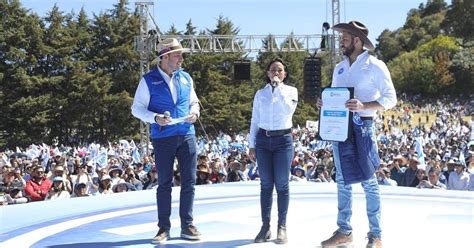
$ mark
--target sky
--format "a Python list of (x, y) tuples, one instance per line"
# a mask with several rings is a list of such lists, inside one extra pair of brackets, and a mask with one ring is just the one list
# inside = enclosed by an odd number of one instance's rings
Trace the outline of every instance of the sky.
[[(190, 19), (197, 30), (214, 29), (220, 15), (229, 19), (240, 29), (239, 35), (286, 35), (292, 32), (297, 35), (321, 34), (322, 23), (326, 21), (332, 25), (331, 0), (153, 0), (154, 5), (152, 14), (162, 32), (166, 32), (173, 23), (179, 31), (185, 30), (185, 25)], [(395, 30), (399, 28), (404, 24), (409, 10), (417, 7), (422, 3), (426, 3), (426, 0), (340, 0), (340, 22), (347, 22), (353, 20), (359, 20), (369, 28), (369, 38), (376, 45), (376, 39), (384, 29)], [(93, 17), (92, 13), (98, 14), (112, 8), (120, 0), (20, 0), (23, 6), (43, 17), (57, 4), (60, 10), (66, 13), (73, 11), (77, 14), (83, 6), (91, 19)], [(135, 10), (135, 1), (129, 1), (128, 6), (130, 10)]]

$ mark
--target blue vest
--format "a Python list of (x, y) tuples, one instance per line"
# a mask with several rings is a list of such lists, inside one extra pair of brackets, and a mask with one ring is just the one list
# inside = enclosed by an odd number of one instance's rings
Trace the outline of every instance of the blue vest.
[[(156, 67), (143, 76), (147, 84), (150, 94), (150, 100), (147, 109), (153, 112), (162, 114), (166, 111), (169, 111), (172, 118), (178, 118), (188, 116), (190, 111), (191, 76), (180, 68), (174, 75), (170, 83), (174, 83), (175, 79), (178, 83), (177, 88), (178, 95), (176, 104), (173, 100), (170, 88), (163, 78), (159, 71)], [(195, 133), (194, 125), (192, 123), (183, 122), (173, 125), (161, 126), (156, 123), (152, 123), (150, 128), (151, 130), (151, 139), (157, 139), (171, 136), (182, 135), (194, 135)]]

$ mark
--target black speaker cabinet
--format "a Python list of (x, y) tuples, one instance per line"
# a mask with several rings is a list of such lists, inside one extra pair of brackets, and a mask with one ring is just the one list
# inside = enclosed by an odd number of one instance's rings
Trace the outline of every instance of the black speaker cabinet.
[(238, 61), (234, 61), (234, 79), (237, 80), (249, 80), (251, 79), (250, 68), (251, 63), (250, 60), (236, 60)]

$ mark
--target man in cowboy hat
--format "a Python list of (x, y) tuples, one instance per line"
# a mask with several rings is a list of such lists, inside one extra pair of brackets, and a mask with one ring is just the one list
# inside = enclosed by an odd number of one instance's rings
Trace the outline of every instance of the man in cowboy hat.
[(196, 163), (197, 159), (195, 129), (193, 124), (200, 115), (198, 99), (194, 90), (192, 77), (181, 68), (183, 61), (183, 55), (184, 49), (176, 38), (168, 38), (161, 41), (158, 45), (158, 65), (142, 77), (137, 88), (132, 106), (132, 114), (141, 120), (151, 124), (151, 137), (154, 150), (156, 166), (158, 173), (157, 203), (158, 213), (158, 224), (159, 230), (157, 234), (152, 240), (153, 244), (161, 243), (169, 239), (171, 226), (170, 220), (171, 210), (171, 195), (173, 176), (173, 165), (176, 156), (178, 161), (181, 178), (180, 209), (181, 227), (181, 238), (192, 240), (199, 240), (201, 235), (193, 223), (193, 204), (195, 191), (196, 173)]
[[(354, 142), (333, 142), (333, 153), (336, 170), (336, 179), (338, 191), (338, 217), (337, 222), (338, 228), (330, 238), (320, 243), (324, 247), (333, 247), (352, 243), (352, 227), (350, 223), (352, 212), (352, 184), (361, 183), (365, 193), (367, 205), (367, 213), (369, 220), (368, 242), (367, 247), (382, 247), (380, 217), (381, 212), (379, 187), (375, 173), (380, 164), (380, 159), (378, 155), (375, 133), (374, 118), (378, 111), (383, 111), (394, 107), (397, 101), (396, 94), (389, 72), (385, 64), (368, 53), (374, 46), (368, 37), (368, 28), (359, 21), (350, 21), (352, 22), (336, 24), (333, 28), (341, 33), (340, 47), (344, 55), (343, 60), (334, 68), (332, 87), (354, 87), (354, 98), (346, 101), (344, 106), (353, 113), (352, 126), (350, 131), (354, 138)], [(320, 107), (324, 104), (319, 98), (316, 105)]]
[(413, 187), (412, 184), (415, 179), (418, 172), (418, 166), (420, 165), (420, 161), (417, 159), (416, 155), (412, 155), (408, 161), (408, 166), (404, 172), (401, 177), (401, 182), (399, 186)]
[(464, 164), (456, 158), (451, 158), (448, 162), (448, 164), (450, 164), (454, 165), (454, 171), (452, 171), (449, 175), (448, 183), (447, 188), (450, 190), (468, 190), (470, 175), (465, 170), (465, 164)]

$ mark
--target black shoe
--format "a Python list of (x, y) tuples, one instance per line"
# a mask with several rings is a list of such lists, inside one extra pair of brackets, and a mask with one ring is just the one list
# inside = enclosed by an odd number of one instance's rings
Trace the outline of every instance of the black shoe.
[(254, 241), (255, 243), (259, 243), (266, 242), (271, 238), (271, 235), (270, 226), (264, 226), (266, 225), (262, 226), (260, 231), (256, 237)]
[(152, 239), (151, 243), (154, 244), (159, 244), (164, 242), (170, 238), (169, 230), (163, 229), (165, 228), (160, 228), (158, 232), (154, 238)]
[(275, 242), (278, 244), (286, 244), (288, 242), (286, 230), (286, 226), (282, 225), (279, 225), (278, 227), (277, 234), (277, 238)]
[(181, 238), (191, 240), (200, 240), (201, 233), (199, 232), (195, 226), (191, 225), (188, 226), (183, 228), (182, 226), (181, 231)]

